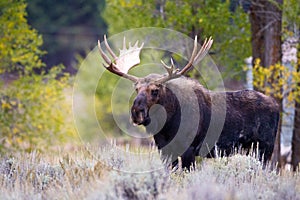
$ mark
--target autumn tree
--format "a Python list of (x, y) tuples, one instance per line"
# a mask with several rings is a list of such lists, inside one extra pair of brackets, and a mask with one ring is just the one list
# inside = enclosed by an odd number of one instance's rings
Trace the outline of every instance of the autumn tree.
[(31, 73), (33, 69), (39, 68), (43, 66), (40, 56), (44, 54), (44, 53), (40, 48), (43, 42), (41, 35), (38, 34), (36, 30), (32, 29), (27, 22), (27, 14), (25, 10), (26, 6), (25, 1), (9, 0), (4, 1), (0, 1), (0, 62), (1, 64), (0, 69), (2, 73), (9, 72)]
[[(295, 66), (295, 70), (299, 75), (297, 78), (298, 82), (298, 87), (300, 88), (300, 46), (299, 42), (300, 38), (299, 39), (300, 31), (300, 0), (287, 0), (289, 1), (284, 1), (284, 5), (283, 9), (284, 13), (284, 25), (285, 23), (284, 31), (285, 37), (292, 37), (296, 38), (297, 41), (298, 39), (297, 52), (297, 63), (293, 63)], [(295, 169), (296, 171), (299, 166), (300, 160), (300, 95), (298, 92), (294, 99), (295, 101), (295, 108), (294, 123), (292, 141), (292, 164), (294, 171)]]
[[(270, 1), (268, 0), (252, 0), (250, 8), (250, 17), (252, 40), (252, 49), (253, 67), (255, 64), (256, 60), (260, 60), (262, 67), (268, 67), (274, 65), (281, 62), (282, 55), (281, 48), (282, 15), (282, 11), (281, 9), (283, 1), (281, 0)], [(273, 158), (274, 163), (278, 162), (280, 166), (280, 132), (277, 133), (275, 144)], [(277, 81), (280, 77), (272, 77), (273, 81)], [(282, 99), (277, 99), (281, 107)], [(254, 89), (259, 90), (259, 87)]]
[(283, 1), (281, 0), (272, 1), (266, 0), (252, 0), (250, 10), (250, 17), (252, 40), (252, 49), (253, 63), (256, 59), (260, 59), (262, 66), (267, 67), (276, 63), (281, 62), (281, 47), (282, 15), (281, 6)]
[[(73, 125), (70, 120), (71, 112), (71, 105), (66, 98), (66, 90), (69, 86), (69, 77), (62, 73), (63, 66), (57, 66), (53, 68), (45, 73), (45, 64), (40, 60), (44, 52), (39, 48), (42, 44), (42, 36), (38, 34), (36, 30), (30, 27), (27, 22), (26, 3), (21, 0), (8, 0), (4, 1), (0, 1), (0, 68), (1, 72), (0, 91), (0, 153), (24, 150), (28, 151), (37, 150), (47, 150), (59, 143), (60, 144), (68, 138), (73, 137), (74, 132)], [(13, 73), (18, 75), (3, 87), (2, 80)]]
[[(299, 94), (298, 98), (295, 103), (295, 107), (294, 124), (292, 140), (292, 165), (294, 170), (297, 170), (298, 166), (299, 168), (300, 158), (300, 96)], [(298, 56), (297, 71), (300, 72), (300, 46), (298, 43)], [(300, 87), (300, 81), (298, 84), (298, 87)]]

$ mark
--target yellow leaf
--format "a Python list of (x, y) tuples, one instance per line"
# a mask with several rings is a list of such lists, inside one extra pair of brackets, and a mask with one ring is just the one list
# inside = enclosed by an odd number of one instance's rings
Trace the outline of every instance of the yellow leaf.
[(11, 108), (10, 104), (9, 104), (5, 102), (4, 103), (3, 102), (1, 106), (2, 108), (3, 109), (11, 109)]
[(18, 128), (14, 127), (13, 126), (12, 132), (13, 134), (17, 134), (19, 132)]

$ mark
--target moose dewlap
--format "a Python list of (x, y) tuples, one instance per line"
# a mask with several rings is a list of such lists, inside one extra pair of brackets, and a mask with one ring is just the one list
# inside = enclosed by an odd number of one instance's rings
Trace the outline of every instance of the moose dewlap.
[[(266, 161), (270, 159), (272, 154), (279, 121), (279, 107), (274, 99), (256, 91), (245, 90), (230, 92), (213, 92), (203, 87), (198, 81), (184, 76), (187, 71), (190, 70), (194, 63), (204, 58), (213, 43), (212, 39), (205, 40), (199, 51), (197, 44), (197, 37), (195, 37), (194, 46), (191, 57), (188, 63), (180, 70), (175, 67), (171, 58), (171, 66), (167, 66), (163, 61), (162, 66), (167, 70), (167, 74), (162, 75), (156, 74), (151, 74), (145, 77), (141, 78), (128, 74), (129, 70), (140, 63), (139, 55), (143, 44), (138, 48), (138, 42), (133, 46), (126, 48), (125, 37), (123, 47), (119, 56), (116, 56), (109, 46), (106, 37), (104, 37), (104, 43), (110, 55), (105, 54), (101, 47), (99, 40), (98, 45), (102, 58), (107, 64), (106, 69), (115, 74), (130, 80), (133, 82), (137, 93), (131, 108), (131, 118), (133, 123), (137, 125), (144, 125), (149, 133), (154, 134), (155, 143), (165, 157), (171, 158), (174, 164), (178, 163), (177, 159), (180, 155), (182, 162), (182, 167), (189, 167), (195, 162), (195, 157), (206, 151), (205, 156), (215, 156), (215, 150), (218, 149), (222, 155), (230, 155), (235, 148), (242, 148), (248, 150), (253, 147), (259, 149), (260, 158)], [(165, 111), (167, 117), (162, 117), (160, 110), (162, 107)]]

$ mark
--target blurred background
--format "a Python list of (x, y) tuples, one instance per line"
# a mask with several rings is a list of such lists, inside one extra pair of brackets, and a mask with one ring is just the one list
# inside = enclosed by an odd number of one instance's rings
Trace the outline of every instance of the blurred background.
[(48, 0), (44, 1), (38, 0), (28, 0), (26, 10), (28, 14), (28, 23), (42, 35), (43, 39), (43, 44), (40, 48), (48, 52), (41, 58), (49, 68), (55, 65), (62, 64), (66, 67), (64, 70), (72, 74), (75, 74), (77, 65), (76, 55), (80, 55), (84, 56), (86, 52), (90, 51), (96, 44), (97, 39), (107, 33), (107, 27), (106, 23), (101, 15), (103, 13), (105, 6), (105, 1), (93, 0), (86, 1), (82, 0), (68, 1), (56, 1)]
[[(98, 39), (102, 39), (104, 34), (110, 36), (133, 28), (148, 27), (159, 27), (173, 29), (194, 38), (195, 34), (200, 37), (200, 41), (209, 36), (214, 37), (214, 44), (210, 52), (212, 57), (222, 74), (225, 86), (229, 90), (233, 90), (246, 88), (258, 90), (276, 98), (280, 104), (284, 118), (282, 122), (281, 135), (277, 141), (280, 145), (276, 151), (291, 157), (292, 140), (294, 146), (300, 145), (299, 66), (299, 44), (300, 4), (299, 0), (274, 0), (270, 1), (260, 0), (136, 0), (68, 0), (61, 1), (48, 0), (8, 0), (0, 2), (0, 68), (1, 76), (0, 151), (5, 152), (38, 149), (42, 150), (54, 148), (62, 144), (69, 144), (73, 145), (79, 142), (72, 116), (72, 89), (75, 75), (83, 61), (91, 50), (95, 48)], [(110, 98), (113, 88), (97, 87), (95, 99), (98, 120), (104, 122), (106, 132), (113, 137), (124, 137), (121, 130), (116, 126), (111, 113), (111, 103)], [(89, 122), (87, 114), (83, 113), (83, 119), (76, 122), (86, 134), (81, 136), (92, 140), (97, 124)], [(112, 85), (119, 79), (113, 75), (105, 73), (102, 80)], [(84, 101), (90, 81), (89, 76), (91, 72), (87, 70), (86, 75), (86, 84), (83, 88), (81, 97)], [(189, 76), (199, 79), (200, 75), (195, 72), (190, 72)], [(100, 65), (100, 61), (91, 65)], [(286, 148), (289, 153), (282, 152)]]

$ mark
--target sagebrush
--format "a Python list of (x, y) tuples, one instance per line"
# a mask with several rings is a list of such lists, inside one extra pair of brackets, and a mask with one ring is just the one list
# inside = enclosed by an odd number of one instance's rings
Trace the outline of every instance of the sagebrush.
[(12, 156), (2, 155), (0, 161), (0, 199), (176, 199), (300, 199), (300, 174), (286, 171), (280, 173), (265, 167), (254, 157), (238, 154), (228, 158), (205, 159), (198, 163), (195, 169), (189, 172), (180, 170), (172, 171), (161, 161), (159, 153), (155, 149), (130, 151), (125, 148), (108, 145), (109, 146), (78, 149), (71, 152), (62, 152), (57, 155), (41, 154), (36, 151), (29, 153), (20, 153)]

